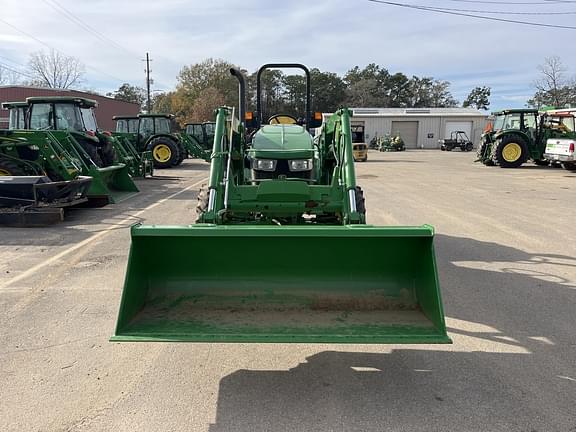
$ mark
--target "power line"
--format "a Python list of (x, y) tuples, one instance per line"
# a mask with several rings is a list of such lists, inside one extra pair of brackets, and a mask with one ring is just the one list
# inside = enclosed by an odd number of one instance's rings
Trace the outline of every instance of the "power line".
[(131, 55), (136, 56), (136, 54), (132, 52), (115, 41), (101, 33), (84, 21), (60, 4), (55, 0), (43, 0), (44, 2), (55, 10), (59, 12), (70, 21), (74, 23), (81, 28), (86, 31), (90, 33), (101, 41), (113, 47), (123, 51)]
[(523, 1), (517, 2), (503, 1), (475, 0), (445, 0), (448, 1), (464, 3), (486, 4), (501, 5), (548, 5), (558, 3), (563, 3), (572, 4), (576, 3), (576, 1), (550, 0), (539, 1), (533, 2), (521, 2)]
[(20, 63), (14, 61), (9, 58), (4, 56), (0, 56), (0, 58), (1, 58), (11, 63), (20, 67), (26, 68), (26, 66)]
[(424, 6), (424, 7), (435, 10), (439, 10), (461, 12), (479, 13), (488, 14), (516, 15), (567, 15), (576, 14), (576, 11), (552, 12), (520, 12), (498, 11), (475, 10), (465, 9), (448, 8), (440, 7), (430, 7)]
[[(0, 22), (1, 22), (22, 34), (53, 50), (69, 57), (73, 57), (57, 49), (36, 37), (24, 31), (10, 23), (1, 18), (0, 17)], [(107, 73), (87, 64), (85, 65), (94, 71), (107, 76), (119, 82), (126, 82), (126, 81)]]
[(532, 26), (554, 28), (576, 30), (576, 26), (570, 26), (549, 24), (532, 22), (485, 16), (444, 10), (410, 4), (399, 3), (390, 1), (378, 0), (366, 0), (370, 2), (406, 8), (414, 9), (423, 11), (439, 13), (451, 15), (462, 16), (493, 21), (512, 23)]
[(36, 79), (33, 76), (26, 73), (13, 68), (11, 66), (7, 65), (4, 63), (0, 62), (0, 68), (3, 68), (19, 75), (24, 76), (31, 79)]

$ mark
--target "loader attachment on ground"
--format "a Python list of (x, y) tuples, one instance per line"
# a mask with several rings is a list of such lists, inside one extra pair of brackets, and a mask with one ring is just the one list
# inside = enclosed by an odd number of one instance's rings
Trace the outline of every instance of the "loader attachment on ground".
[(224, 226), (199, 224), (180, 227), (134, 226), (127, 272), (114, 341), (258, 342), (287, 343), (450, 343), (445, 327), (433, 248), (433, 229), (428, 226), (417, 227), (329, 226)]
[(88, 199), (96, 201), (104, 200), (110, 203), (117, 203), (131, 197), (139, 192), (129, 173), (128, 168), (123, 164), (118, 164), (103, 168), (94, 167), (90, 169), (89, 173), (92, 178), (92, 184), (88, 192)]

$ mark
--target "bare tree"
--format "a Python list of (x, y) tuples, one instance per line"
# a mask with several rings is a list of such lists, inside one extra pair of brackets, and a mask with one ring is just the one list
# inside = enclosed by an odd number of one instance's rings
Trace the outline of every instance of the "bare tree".
[(85, 66), (78, 58), (64, 55), (54, 50), (50, 50), (49, 52), (39, 51), (31, 54), (29, 62), (29, 72), (34, 78), (34, 83), (40, 86), (55, 88), (62, 88), (67, 89), (76, 84), (80, 83), (85, 72)]
[(567, 70), (558, 56), (554, 56), (546, 58), (543, 64), (538, 67), (541, 77), (533, 84), (537, 91), (533, 100), (529, 100), (529, 104), (535, 105), (546, 104), (552, 105), (560, 108), (570, 102), (571, 96), (570, 94), (575, 84), (574, 79), (567, 77)]

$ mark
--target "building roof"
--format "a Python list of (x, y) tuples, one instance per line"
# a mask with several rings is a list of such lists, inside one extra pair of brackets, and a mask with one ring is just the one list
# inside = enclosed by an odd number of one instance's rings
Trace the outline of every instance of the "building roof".
[(431, 117), (429, 116), (442, 117), (452, 116), (459, 117), (464, 117), (468, 116), (475, 117), (487, 117), (488, 113), (483, 112), (473, 108), (351, 108), (353, 112), (354, 116), (394, 117), (401, 116), (412, 116), (416, 117), (420, 116)]

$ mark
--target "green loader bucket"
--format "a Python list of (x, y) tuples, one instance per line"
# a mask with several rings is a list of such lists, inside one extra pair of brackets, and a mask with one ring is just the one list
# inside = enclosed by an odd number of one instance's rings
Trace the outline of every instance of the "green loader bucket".
[(446, 331), (434, 256), (432, 227), (374, 227), (365, 225), (330, 227), (219, 226), (200, 224), (182, 227), (133, 226), (131, 249), (116, 331), (111, 341), (265, 342), (285, 343), (451, 343)]
[(106, 199), (110, 203), (118, 203), (134, 195), (139, 192), (129, 173), (128, 167), (122, 163), (103, 168), (93, 168), (89, 170), (89, 175), (93, 178), (92, 183), (87, 195), (89, 199), (96, 200)]

